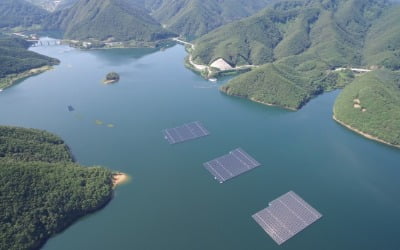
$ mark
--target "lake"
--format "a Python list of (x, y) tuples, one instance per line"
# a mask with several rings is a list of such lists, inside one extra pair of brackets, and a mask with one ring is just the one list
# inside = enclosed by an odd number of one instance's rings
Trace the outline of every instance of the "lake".
[[(126, 49), (82, 51), (64, 46), (37, 47), (32, 50), (61, 60), (61, 64), (50, 71), (27, 79), (0, 93), (0, 114), (1, 124), (45, 129), (61, 136), (70, 147), (78, 162), (85, 165), (101, 165), (129, 174), (132, 178), (130, 182), (117, 188), (114, 199), (102, 210), (84, 218), (47, 242), (43, 249), (49, 250), (92, 249), (185, 250), (228, 250), (303, 249), (307, 250), (400, 249), (400, 194), (400, 150), (368, 140), (342, 127), (332, 120), (332, 106), (339, 91), (327, 93), (314, 99), (298, 112), (287, 111), (224, 95), (217, 90), (228, 78), (212, 84), (184, 67), (185, 50), (180, 44), (162, 51), (147, 49)], [(266, 207), (269, 202), (290, 190), (294, 191), (324, 215), (321, 219), (279, 247), (250, 216)], [(238, 147), (242, 147), (264, 166), (219, 185), (201, 164)], [(168, 145), (161, 130), (199, 119), (210, 132), (210, 136), (177, 145)], [(102, 79), (111, 71), (119, 72), (121, 80), (113, 85), (102, 85)], [(74, 106), (74, 112), (68, 112), (68, 105)]]

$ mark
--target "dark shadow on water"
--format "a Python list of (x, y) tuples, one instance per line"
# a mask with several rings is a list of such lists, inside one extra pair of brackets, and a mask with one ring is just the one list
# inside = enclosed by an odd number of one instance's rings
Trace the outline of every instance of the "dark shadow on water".
[[(172, 47), (163, 47), (161, 48), (126, 48), (110, 49), (106, 49), (90, 50), (91, 54), (97, 57), (101, 60), (106, 62), (114, 66), (118, 66), (133, 62), (131, 60), (137, 60), (149, 55), (171, 48)], [(142, 63), (138, 63), (138, 67), (145, 67), (146, 65)]]

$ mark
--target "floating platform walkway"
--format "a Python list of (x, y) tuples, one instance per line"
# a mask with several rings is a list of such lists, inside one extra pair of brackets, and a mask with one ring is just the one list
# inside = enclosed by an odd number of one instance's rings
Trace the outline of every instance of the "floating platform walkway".
[(320, 213), (312, 207), (293, 191), (291, 191), (270, 202), (268, 207), (260, 211), (252, 216), (253, 218), (275, 242), (276, 242), (279, 246), (322, 217)]
[(228, 180), (246, 172), (251, 170), (257, 167), (262, 165), (253, 158), (242, 149), (239, 148), (232, 151), (225, 155), (203, 164), (206, 169), (213, 175), (215, 179), (222, 183)]
[(187, 141), (196, 139), (202, 137), (207, 136), (211, 133), (198, 121), (188, 123), (178, 127), (163, 130), (164, 137), (170, 144), (174, 144), (181, 143)]

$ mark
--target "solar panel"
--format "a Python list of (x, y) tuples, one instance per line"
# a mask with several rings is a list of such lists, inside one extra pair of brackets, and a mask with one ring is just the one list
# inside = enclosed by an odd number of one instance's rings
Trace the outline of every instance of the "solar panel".
[(221, 183), (225, 181), (235, 177), (261, 165), (260, 163), (259, 163), (242, 149), (239, 148), (232, 151), (225, 155), (203, 164), (206, 169), (213, 175), (215, 179)]
[(294, 192), (290, 191), (269, 203), (269, 206), (255, 214), (252, 217), (277, 244), (280, 245), (303, 230), (322, 217), (320, 213), (312, 207)]
[(188, 123), (178, 127), (163, 130), (164, 137), (170, 144), (174, 144), (184, 142), (190, 140), (196, 139), (210, 134), (209, 132), (199, 121), (195, 121), (195, 122)]

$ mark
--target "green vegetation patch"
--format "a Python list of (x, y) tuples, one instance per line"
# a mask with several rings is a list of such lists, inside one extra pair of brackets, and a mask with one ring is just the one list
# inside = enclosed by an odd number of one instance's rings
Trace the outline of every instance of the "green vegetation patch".
[(354, 76), (351, 71), (339, 72), (328, 71), (321, 74), (319, 70), (315, 70), (316, 65), (312, 65), (312, 71), (309, 66), (303, 64), (310, 64), (307, 62), (296, 67), (288, 66), (288, 62), (280, 63), (266, 64), (248, 73), (243, 74), (232, 80), (227, 84), (222, 86), (220, 90), (230, 95), (238, 96), (250, 99), (254, 101), (270, 105), (283, 107), (289, 109), (296, 110), (300, 108), (309, 101), (312, 97), (321, 93), (324, 91), (328, 91), (345, 85), (353, 80)]
[(30, 28), (36, 25), (40, 26), (45, 19), (49, 16), (48, 12), (34, 5), (23, 0), (0, 0), (0, 11), (1, 15), (0, 22), (0, 28), (12, 28), (17, 27), (26, 28)]
[(105, 79), (104, 82), (104, 83), (108, 84), (106, 83), (114, 83), (118, 81), (119, 81), (120, 77), (118, 73), (114, 72), (111, 72), (107, 74)]
[(17, 80), (37, 73), (36, 71), (28, 72), (33, 69), (37, 69), (46, 66), (50, 66), (58, 64), (59, 60), (35, 53), (27, 50), (30, 45), (30, 43), (20, 38), (2, 37), (4, 38), (0, 38), (0, 89), (8, 87), (14, 83)]
[(0, 157), (4, 157), (11, 158), (17, 161), (32, 161), (55, 162), (72, 162), (73, 160), (71, 153), (69, 151), (68, 147), (61, 138), (47, 132), (39, 130), (28, 129), (24, 129), (13, 127), (0, 127)]
[(68, 148), (60, 138), (47, 132), (37, 130), (0, 126), (0, 133), (0, 222), (0, 249), (39, 249), (48, 238), (61, 231), (79, 218), (102, 207), (112, 198), (112, 172), (102, 167), (83, 167), (74, 163)]
[(337, 119), (354, 128), (385, 141), (391, 144), (400, 146), (400, 73), (396, 73), (385, 70), (380, 71), (372, 72), (359, 77), (352, 83), (343, 90), (337, 99), (334, 106), (334, 114)]
[(387, 68), (395, 70), (399, 70), (400, 68), (400, 6), (395, 6), (386, 13), (371, 27), (366, 40), (365, 51), (365, 61), (369, 66), (381, 65)]

